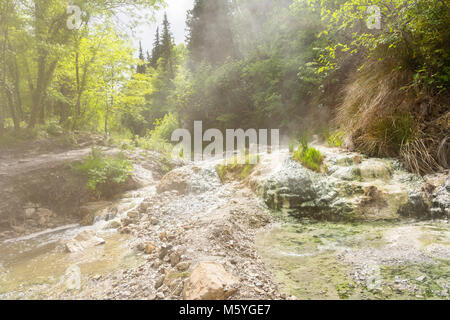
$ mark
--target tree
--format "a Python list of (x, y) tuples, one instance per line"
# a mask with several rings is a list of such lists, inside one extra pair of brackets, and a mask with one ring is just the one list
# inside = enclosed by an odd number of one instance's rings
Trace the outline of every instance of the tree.
[(175, 71), (174, 68), (173, 53), (174, 45), (174, 41), (170, 29), (170, 24), (167, 17), (165, 13), (163, 23), (163, 31), (161, 39), (160, 52), (161, 57), (163, 60), (163, 66), (164, 70), (168, 73), (168, 78), (173, 79)]
[(141, 74), (145, 74), (146, 73), (146, 69), (144, 53), (143, 54), (142, 44), (140, 40), (139, 45), (139, 60), (137, 68), (137, 73)]
[(189, 11), (187, 19), (188, 35), (186, 41), (190, 56), (190, 66), (193, 69), (201, 63), (205, 62), (212, 65), (220, 65), (229, 57), (237, 57), (232, 31), (230, 7), (228, 0), (196, 0), (193, 9)]
[(159, 59), (161, 56), (161, 51), (160, 46), (161, 48), (161, 42), (160, 37), (159, 26), (156, 31), (155, 39), (153, 45), (151, 60), (151, 66), (155, 69), (157, 68), (157, 64)]

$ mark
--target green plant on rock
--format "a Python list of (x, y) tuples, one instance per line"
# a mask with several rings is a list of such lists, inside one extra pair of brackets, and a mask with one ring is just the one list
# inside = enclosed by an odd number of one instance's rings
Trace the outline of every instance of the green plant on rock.
[(106, 157), (100, 149), (94, 147), (89, 157), (79, 164), (74, 166), (73, 169), (75, 172), (86, 176), (88, 180), (87, 183), (87, 187), (99, 197), (106, 194), (108, 189), (126, 182), (127, 179), (132, 173), (133, 166), (131, 161), (127, 160), (121, 152), (117, 157)]
[(216, 170), (222, 182), (224, 183), (231, 180), (242, 180), (248, 177), (251, 173), (253, 169), (259, 161), (259, 155), (254, 155), (246, 154), (245, 159), (245, 162), (241, 155), (241, 157), (235, 156), (231, 159), (226, 160), (224, 164), (220, 164), (216, 166)]
[(320, 152), (320, 151), (314, 148), (304, 144), (302, 144), (294, 153), (293, 158), (309, 169), (320, 173), (324, 157)]

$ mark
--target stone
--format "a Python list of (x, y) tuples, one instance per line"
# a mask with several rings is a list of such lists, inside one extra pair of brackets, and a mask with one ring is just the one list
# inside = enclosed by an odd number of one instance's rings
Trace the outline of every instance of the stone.
[(170, 262), (173, 268), (175, 266), (180, 262), (181, 259), (181, 257), (180, 253), (176, 252), (173, 252), (170, 256)]
[(159, 289), (163, 284), (164, 282), (165, 276), (161, 276), (156, 280), (155, 285), (155, 289)]
[(176, 265), (177, 270), (181, 272), (187, 271), (190, 267), (190, 263), (188, 262), (181, 262)]
[(238, 284), (238, 280), (226, 271), (224, 267), (220, 264), (215, 262), (200, 262), (194, 269), (184, 285), (183, 294), (183, 298), (186, 300), (224, 300), (226, 299), (236, 292), (236, 288)]
[[(422, 177), (404, 171), (394, 160), (367, 159), (356, 153), (341, 153), (329, 148), (317, 146), (320, 152), (325, 156), (324, 165), (327, 169), (325, 174), (316, 173), (306, 168), (286, 154), (273, 159), (269, 158), (263, 159), (255, 168), (248, 180), (251, 188), (262, 198), (270, 209), (284, 212), (298, 218), (310, 218), (333, 221), (350, 221), (363, 220), (367, 221), (386, 220), (396, 220), (402, 217), (410, 217), (425, 218), (430, 216), (430, 202), (426, 193), (421, 190), (424, 182)], [(450, 210), (450, 201), (448, 197), (448, 192), (443, 187), (436, 189), (431, 205), (433, 216), (445, 216)]]
[(442, 185), (438, 186), (434, 192), (431, 197), (431, 213), (433, 217), (450, 217), (450, 174), (448, 174), (446, 180)]
[(157, 193), (163, 193), (169, 191), (175, 190), (182, 194), (186, 194), (188, 190), (189, 184), (189, 173), (182, 169), (175, 169), (164, 176), (159, 183), (157, 187)]
[(112, 202), (102, 201), (97, 201), (99, 202), (95, 202), (87, 203), (84, 205), (80, 207), (79, 212), (82, 219), (88, 215), (94, 214), (98, 211), (104, 209), (112, 204), (110, 203)]
[(106, 227), (106, 229), (120, 229), (122, 226), (120, 222), (116, 221), (110, 221)]
[(31, 208), (26, 208), (25, 211), (25, 217), (28, 218), (32, 218), (35, 214), (37, 210), (35, 210), (37, 209), (33, 207)]
[(67, 242), (65, 246), (67, 252), (72, 253), (80, 252), (88, 248), (89, 248), (105, 244), (105, 240), (101, 238), (97, 237), (96, 232), (91, 230), (87, 230), (80, 233), (73, 239)]
[(171, 251), (172, 247), (171, 245), (165, 246), (167, 245), (165, 245), (161, 247), (159, 251), (159, 259), (162, 260), (166, 257), (167, 254)]
[(145, 245), (145, 246), (144, 250), (145, 254), (151, 254), (155, 251), (156, 247), (156, 245), (151, 242), (147, 242)]

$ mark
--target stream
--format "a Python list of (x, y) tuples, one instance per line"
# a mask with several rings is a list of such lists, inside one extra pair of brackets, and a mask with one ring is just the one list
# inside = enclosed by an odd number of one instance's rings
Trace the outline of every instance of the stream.
[[(68, 225), (22, 237), (3, 241), (0, 245), (0, 299), (95, 298), (155, 298), (153, 287), (163, 266), (167, 277), (171, 261), (155, 262), (155, 256), (147, 256), (135, 246), (142, 241), (151, 241), (158, 247), (165, 247), (164, 241), (173, 241), (173, 246), (182, 252), (181, 258), (193, 263), (199, 260), (218, 260), (242, 278), (241, 298), (276, 298), (284, 296), (299, 299), (448, 299), (450, 284), (450, 226), (447, 219), (422, 221), (411, 219), (397, 219), (389, 221), (329, 222), (293, 216), (291, 203), (284, 201), (281, 210), (269, 210), (258, 194), (245, 191), (247, 187), (239, 181), (222, 185), (215, 169), (217, 161), (206, 161), (176, 169), (172, 176), (161, 181), (170, 180), (168, 190), (158, 194), (157, 189), (161, 182), (152, 182), (147, 171), (142, 175), (149, 184), (144, 188), (124, 194), (121, 199), (99, 212), (92, 226)], [(76, 253), (66, 253), (65, 243), (84, 230), (92, 230), (105, 241), (104, 245), (92, 247)], [(281, 163), (289, 156), (286, 149), (277, 154), (261, 155), (261, 171), (252, 178), (263, 181), (267, 175), (283, 169)], [(139, 211), (143, 202), (148, 204), (140, 219), (131, 225), (134, 232), (124, 233), (109, 227), (113, 221), (119, 223), (131, 212)], [(79, 275), (80, 286), (87, 288), (80, 294), (69, 285), (74, 271)], [(186, 184), (185, 190), (170, 191), (170, 186), (178, 186)], [(175, 233), (174, 240), (167, 240), (165, 233)], [(272, 279), (276, 284), (278, 293), (272, 293)], [(239, 220), (239, 231), (229, 228), (235, 224)], [(113, 216), (107, 214), (113, 209), (118, 213)], [(128, 284), (135, 278), (138, 285)], [(173, 295), (179, 298), (180, 292)]]

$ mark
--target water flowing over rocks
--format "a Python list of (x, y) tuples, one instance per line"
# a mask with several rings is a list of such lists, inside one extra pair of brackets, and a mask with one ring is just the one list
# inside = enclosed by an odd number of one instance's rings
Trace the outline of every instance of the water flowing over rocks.
[[(367, 159), (357, 154), (336, 149), (320, 148), (326, 157), (324, 174), (312, 172), (291, 159), (288, 150), (260, 155), (260, 162), (247, 179), (222, 183), (216, 171), (217, 162), (206, 161), (193, 164), (167, 163), (156, 156), (137, 150), (128, 154), (135, 162), (134, 180), (139, 181), (139, 189), (127, 192), (107, 202), (86, 202), (77, 209), (79, 218), (88, 217), (85, 225), (74, 224), (58, 227), (29, 235), (18, 229), (0, 246), (0, 298), (95, 299), (246, 299), (345, 298), (352, 297), (373, 299), (388, 294), (413, 297), (429, 293), (432, 297), (445, 298), (448, 293), (444, 270), (449, 256), (448, 223), (439, 221), (420, 224), (403, 222), (402, 217), (448, 217), (448, 177), (443, 175), (421, 178), (405, 172), (394, 160)], [(55, 280), (74, 264), (79, 265), (81, 272), (81, 286), (79, 290), (67, 290)], [(33, 202), (22, 206), (27, 219), (39, 222), (40, 216), (55, 222), (52, 209)], [(397, 279), (391, 279), (390, 274), (374, 277), (386, 268), (397, 275), (397, 265), (412, 272)], [(380, 291), (365, 288), (372, 278), (382, 282)], [(370, 220), (356, 223), (317, 222), (317, 220)], [(394, 219), (387, 222), (372, 221)]]

